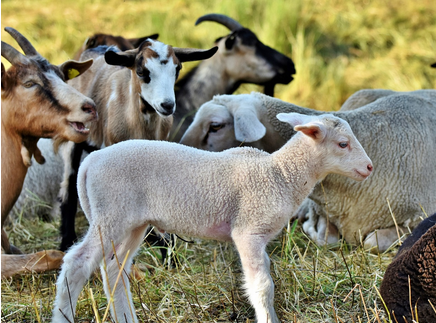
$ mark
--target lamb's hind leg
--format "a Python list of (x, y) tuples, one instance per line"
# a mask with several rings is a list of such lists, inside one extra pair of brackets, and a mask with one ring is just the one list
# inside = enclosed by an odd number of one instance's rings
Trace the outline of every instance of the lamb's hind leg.
[(245, 278), (245, 282), (244, 286), (250, 301), (255, 310), (257, 321), (259, 323), (278, 323), (279, 321), (274, 309), (274, 285), (270, 273), (270, 261), (265, 249), (268, 241), (263, 237), (247, 233), (233, 232), (232, 237), (240, 256)]
[[(91, 226), (83, 241), (71, 247), (65, 256), (61, 272), (56, 283), (57, 287), (57, 291), (53, 313), (52, 323), (74, 322), (74, 318), (77, 300), (84, 285), (101, 261), (103, 257), (101, 244), (98, 229)], [(110, 243), (105, 246), (105, 249), (110, 247)]]
[[(110, 307), (112, 316), (118, 322), (124, 322), (128, 323), (133, 322), (138, 322), (137, 319), (130, 290), (130, 285), (128, 275), (130, 271), (132, 260), (143, 239), (147, 225), (143, 225), (127, 233), (126, 237), (122, 242), (115, 246), (116, 249), (115, 256), (112, 248), (109, 250), (105, 250), (107, 267), (105, 271), (103, 264), (100, 265), (101, 269), (105, 292), (107, 296), (111, 295), (117, 279), (121, 266), (127, 256), (123, 272), (115, 288), (114, 297), (114, 304)], [(127, 255), (128, 250), (129, 252), (128, 257)]]

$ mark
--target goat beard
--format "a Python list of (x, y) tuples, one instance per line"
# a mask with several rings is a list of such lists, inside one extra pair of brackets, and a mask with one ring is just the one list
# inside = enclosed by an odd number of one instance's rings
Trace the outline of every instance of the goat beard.
[(62, 137), (58, 135), (57, 135), (52, 138), (53, 144), (53, 149), (56, 155), (57, 153), (58, 155), (59, 148), (61, 145), (67, 142), (67, 140)]

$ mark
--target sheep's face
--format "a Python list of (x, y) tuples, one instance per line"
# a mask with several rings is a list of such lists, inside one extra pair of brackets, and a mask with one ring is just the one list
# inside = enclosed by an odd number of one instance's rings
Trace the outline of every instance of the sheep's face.
[(91, 66), (92, 60), (85, 62), (68, 61), (59, 66), (52, 65), (39, 55), (23, 59), (24, 64), (13, 65), (6, 73), (2, 63), (2, 102), (4, 106), (2, 113), (6, 123), (13, 127), (23, 135), (37, 137), (55, 137), (58, 142), (65, 141), (81, 142), (86, 140), (89, 132), (87, 124), (97, 119), (97, 115), (94, 102), (69, 85), (65, 81), (81, 74)]
[(237, 141), (235, 136), (234, 121), (233, 117), (226, 107), (224, 106), (212, 103), (207, 103), (198, 110), (193, 122), (183, 136), (180, 143), (189, 146), (205, 150), (218, 152), (228, 148), (237, 146), (241, 143)]
[(318, 153), (320, 164), (317, 168), (320, 172), (319, 177), (323, 178), (330, 173), (334, 173), (346, 176), (359, 181), (365, 180), (372, 172), (373, 168), (372, 163), (365, 151), (353, 133), (348, 123), (344, 120), (329, 114), (318, 116), (311, 116), (294, 113), (281, 113), (276, 116), (280, 121), (287, 122), (293, 126), (294, 130), (303, 134), (310, 139), (305, 141), (310, 148)]

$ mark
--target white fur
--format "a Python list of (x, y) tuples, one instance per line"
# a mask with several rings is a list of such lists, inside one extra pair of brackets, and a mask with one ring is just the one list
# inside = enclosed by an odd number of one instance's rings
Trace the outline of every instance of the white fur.
[[(424, 215), (421, 207), (429, 214), (436, 212), (436, 130), (436, 90), (422, 90), (410, 92), (397, 92), (386, 90), (364, 90), (358, 92), (349, 99), (344, 111), (333, 112), (335, 116), (343, 118), (349, 122), (356, 136), (374, 163), (375, 171), (371, 179), (360, 185), (340, 176), (328, 175), (314, 190), (298, 211), (297, 216), (306, 221), (303, 225), (303, 229), (317, 244), (334, 243), (342, 235), (347, 242), (357, 244), (364, 242), (365, 247), (383, 252), (399, 238), (388, 204), (388, 200), (400, 230), (400, 236), (406, 232), (400, 229), (409, 226), (412, 230)], [(309, 115), (319, 115), (325, 112), (304, 108), (257, 93), (248, 94), (216, 96), (200, 108), (193, 122), (182, 139), (181, 143), (206, 150), (219, 151), (244, 144), (272, 152), (280, 148), (294, 133), (289, 127), (278, 125), (274, 116), (280, 112), (296, 112)], [(240, 127), (251, 127), (253, 132), (266, 130), (265, 135), (260, 139), (238, 136), (234, 129)], [(250, 120), (256, 115), (261, 125), (242, 121)], [(212, 121), (219, 130), (211, 132)], [(377, 238), (373, 233), (379, 229)], [(326, 236), (327, 224), (330, 229)]]
[[(277, 117), (302, 130), (277, 152), (270, 154), (251, 148), (237, 148), (218, 153), (209, 152), (173, 143), (160, 141), (131, 140), (116, 144), (92, 154), (86, 158), (79, 169), (78, 190), (82, 207), (90, 223), (90, 227), (84, 239), (67, 253), (57, 284), (57, 293), (53, 315), (53, 322), (67, 322), (60, 310), (72, 321), (66, 283), (68, 282), (74, 310), (79, 293), (86, 280), (102, 259), (102, 247), (105, 251), (110, 283), (112, 287), (118, 272), (118, 263), (112, 259), (111, 240), (116, 246), (118, 259), (123, 259), (130, 249), (126, 267), (128, 273), (134, 255), (140, 244), (142, 236), (148, 225), (152, 225), (166, 232), (224, 241), (233, 241), (239, 253), (244, 273), (246, 290), (259, 322), (279, 323), (274, 308), (274, 287), (269, 268), (270, 262), (265, 248), (269, 241), (279, 234), (299, 205), (318, 181), (332, 171), (360, 181), (370, 175), (372, 167), (370, 160), (345, 121), (330, 115), (303, 120), (299, 114), (281, 114)], [(137, 322), (134, 310), (129, 307), (128, 300), (132, 303), (130, 293), (126, 298), (122, 284), (118, 284), (115, 296), (115, 310), (111, 313), (120, 322)], [(341, 148), (337, 143), (347, 141), (348, 148)], [(104, 241), (101, 247), (99, 230)], [(124, 276), (128, 289), (128, 278)]]

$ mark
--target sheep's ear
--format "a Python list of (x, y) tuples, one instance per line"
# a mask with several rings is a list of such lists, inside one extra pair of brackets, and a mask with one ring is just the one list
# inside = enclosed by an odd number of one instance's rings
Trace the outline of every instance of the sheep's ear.
[(245, 142), (254, 142), (264, 137), (266, 133), (266, 129), (264, 125), (259, 120), (255, 110), (251, 108), (243, 107), (237, 109), (234, 113), (234, 120), (235, 136), (238, 141)]
[(107, 64), (112, 65), (118, 66), (131, 67), (134, 65), (137, 52), (136, 50), (131, 50), (123, 52), (115, 52), (111, 50), (109, 50), (105, 52), (105, 60)]
[(313, 116), (303, 115), (305, 114), (293, 113), (280, 113), (276, 115), (276, 116), (278, 120), (288, 123), (293, 127), (307, 123), (308, 123), (313, 120)]
[(82, 61), (77, 61), (71, 60), (67, 61), (60, 65), (59, 66), (59, 67), (64, 74), (66, 80), (69, 80), (74, 78), (82, 74), (87, 70), (90, 68), (93, 63), (93, 59), (89, 59), (89, 60), (81, 62)]
[(326, 134), (326, 130), (324, 126), (322, 124), (312, 123), (306, 123), (308, 124), (294, 126), (294, 131), (299, 131), (310, 137), (315, 140), (322, 140), (324, 139)]

